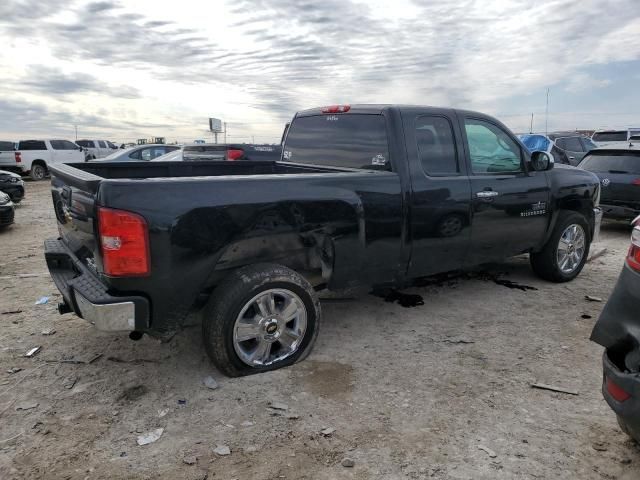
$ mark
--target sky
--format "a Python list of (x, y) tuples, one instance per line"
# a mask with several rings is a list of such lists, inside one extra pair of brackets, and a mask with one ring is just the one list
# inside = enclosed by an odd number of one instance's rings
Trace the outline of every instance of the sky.
[[(227, 142), (278, 143), (285, 124), (297, 110), (332, 104), (399, 103), (454, 107), (481, 111), (496, 116), (516, 132), (529, 132), (532, 112), (534, 131), (640, 126), (640, 0), (366, 0), (185, 0), (164, 2), (155, 0), (0, 0), (0, 140), (51, 138), (81, 138), (106, 138), (120, 143), (158, 136), (181, 142), (212, 138), (208, 131), (208, 117), (221, 118), (227, 125)], [(547, 89), (549, 93), (549, 116), (544, 117)]]

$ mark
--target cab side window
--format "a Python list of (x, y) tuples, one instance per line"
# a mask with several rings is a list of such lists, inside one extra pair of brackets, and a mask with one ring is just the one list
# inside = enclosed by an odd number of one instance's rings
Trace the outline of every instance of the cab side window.
[(522, 172), (522, 153), (519, 146), (507, 133), (497, 126), (489, 122), (478, 119), (466, 118), (464, 122), (471, 164), (473, 173), (478, 174), (509, 173), (515, 173)]
[(436, 116), (421, 116), (416, 119), (416, 129), (415, 133), (416, 137), (418, 155), (423, 171), (429, 176), (437, 176), (458, 175), (460, 171), (459, 168), (453, 130), (449, 120), (444, 117)]

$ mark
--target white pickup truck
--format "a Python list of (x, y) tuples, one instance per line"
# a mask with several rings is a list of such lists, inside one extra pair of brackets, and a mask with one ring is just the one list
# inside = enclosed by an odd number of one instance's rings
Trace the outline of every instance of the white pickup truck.
[(15, 170), (15, 153), (14, 155), (16, 145), (13, 141), (0, 141), (0, 170)]
[(92, 160), (106, 157), (120, 148), (111, 142), (104, 140), (88, 140), (84, 139), (82, 140), (77, 140), (75, 143), (85, 149), (85, 156), (86, 160)]
[(15, 160), (15, 169), (19, 170), (23, 174), (29, 174), (33, 180), (41, 180), (45, 178), (48, 172), (48, 166), (54, 164), (81, 162), (85, 162), (85, 153), (81, 147), (72, 142), (65, 140), (51, 139), (53, 140), (28, 140), (20, 141), (14, 154)]

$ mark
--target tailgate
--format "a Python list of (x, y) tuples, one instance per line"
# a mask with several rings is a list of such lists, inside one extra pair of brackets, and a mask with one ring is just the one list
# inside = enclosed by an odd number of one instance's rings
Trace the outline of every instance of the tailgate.
[(639, 176), (630, 174), (606, 173), (597, 173), (601, 180), (601, 203), (608, 205), (613, 205), (624, 206), (635, 209), (640, 208), (640, 185), (633, 183), (638, 180)]
[(95, 221), (96, 211), (96, 195), (101, 178), (68, 165), (61, 164), (51, 166), (52, 199), (60, 236), (63, 242), (78, 258), (84, 264), (95, 270), (94, 256), (97, 252), (96, 229)]

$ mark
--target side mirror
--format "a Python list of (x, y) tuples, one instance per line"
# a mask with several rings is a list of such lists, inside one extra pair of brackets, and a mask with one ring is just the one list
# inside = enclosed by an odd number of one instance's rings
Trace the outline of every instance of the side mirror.
[(552, 169), (554, 165), (554, 161), (553, 157), (550, 153), (542, 151), (534, 151), (531, 155), (530, 165), (534, 171), (547, 171)]

